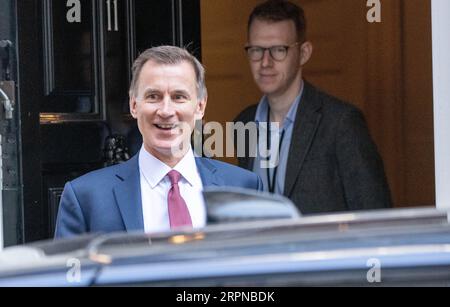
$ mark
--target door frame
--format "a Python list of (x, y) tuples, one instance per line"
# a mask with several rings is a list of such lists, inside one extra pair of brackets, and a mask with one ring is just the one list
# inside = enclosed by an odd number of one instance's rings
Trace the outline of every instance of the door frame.
[(448, 85), (450, 84), (450, 58), (448, 55), (450, 51), (450, 37), (449, 33), (450, 25), (450, 1), (446, 0), (432, 0), (432, 40), (433, 62), (433, 76), (434, 96), (433, 100), (434, 110), (435, 166), (436, 190), (436, 205), (438, 209), (450, 211), (450, 191), (449, 187), (450, 177), (450, 89)]

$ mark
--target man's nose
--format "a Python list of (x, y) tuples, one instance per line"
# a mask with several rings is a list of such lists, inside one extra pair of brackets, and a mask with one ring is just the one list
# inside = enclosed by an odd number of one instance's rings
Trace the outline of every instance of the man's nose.
[(269, 49), (265, 49), (263, 53), (263, 56), (261, 64), (263, 67), (267, 67), (272, 65), (273, 64), (273, 60), (270, 54), (270, 50)]
[(175, 113), (174, 104), (170, 97), (166, 97), (162, 102), (160, 107), (158, 110), (158, 115), (160, 115), (162, 117), (169, 117), (174, 115)]

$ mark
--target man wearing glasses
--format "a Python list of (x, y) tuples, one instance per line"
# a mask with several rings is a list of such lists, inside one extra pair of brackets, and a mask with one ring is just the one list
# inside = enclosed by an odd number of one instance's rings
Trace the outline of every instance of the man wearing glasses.
[[(259, 131), (257, 141), (246, 139), (246, 157), (238, 157), (240, 166), (251, 170), (260, 175), (267, 191), (287, 196), (294, 202), (303, 214), (308, 214), (341, 211), (386, 208), (391, 206), (390, 193), (385, 174), (382, 160), (370, 136), (362, 113), (353, 106), (321, 92), (302, 78), (302, 68), (311, 57), (313, 48), (306, 38), (306, 22), (302, 8), (288, 1), (278, 0), (269, 0), (256, 7), (250, 15), (248, 25), (248, 42), (245, 48), (255, 82), (264, 95), (259, 104), (246, 109), (234, 120), (245, 124), (256, 122)], [(270, 159), (274, 152), (278, 155), (275, 163), (263, 163)], [(271, 155), (262, 154), (263, 149)], [(252, 158), (251, 152), (257, 153)]]

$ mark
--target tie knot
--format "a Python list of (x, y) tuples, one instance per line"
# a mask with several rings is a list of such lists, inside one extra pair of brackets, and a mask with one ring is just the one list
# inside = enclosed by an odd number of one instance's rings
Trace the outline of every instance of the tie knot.
[(181, 175), (178, 171), (174, 170), (171, 171), (167, 174), (170, 180), (172, 185), (174, 185), (178, 184), (178, 183), (180, 179)]

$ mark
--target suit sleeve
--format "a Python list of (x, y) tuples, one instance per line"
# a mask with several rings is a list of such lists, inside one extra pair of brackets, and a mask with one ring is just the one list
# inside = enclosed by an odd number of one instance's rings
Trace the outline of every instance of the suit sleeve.
[(64, 238), (71, 237), (85, 233), (88, 231), (84, 217), (78, 200), (74, 191), (71, 183), (70, 182), (65, 185), (64, 190), (62, 194), (58, 212), (55, 234), (55, 239), (60, 238)]
[(384, 170), (383, 163), (376, 146), (372, 140), (362, 113), (356, 109), (351, 109), (350, 111), (343, 114), (340, 120), (336, 143), (336, 150), (339, 173), (342, 180), (346, 200), (350, 210), (366, 210), (384, 208), (388, 208), (392, 206), (390, 192)]

